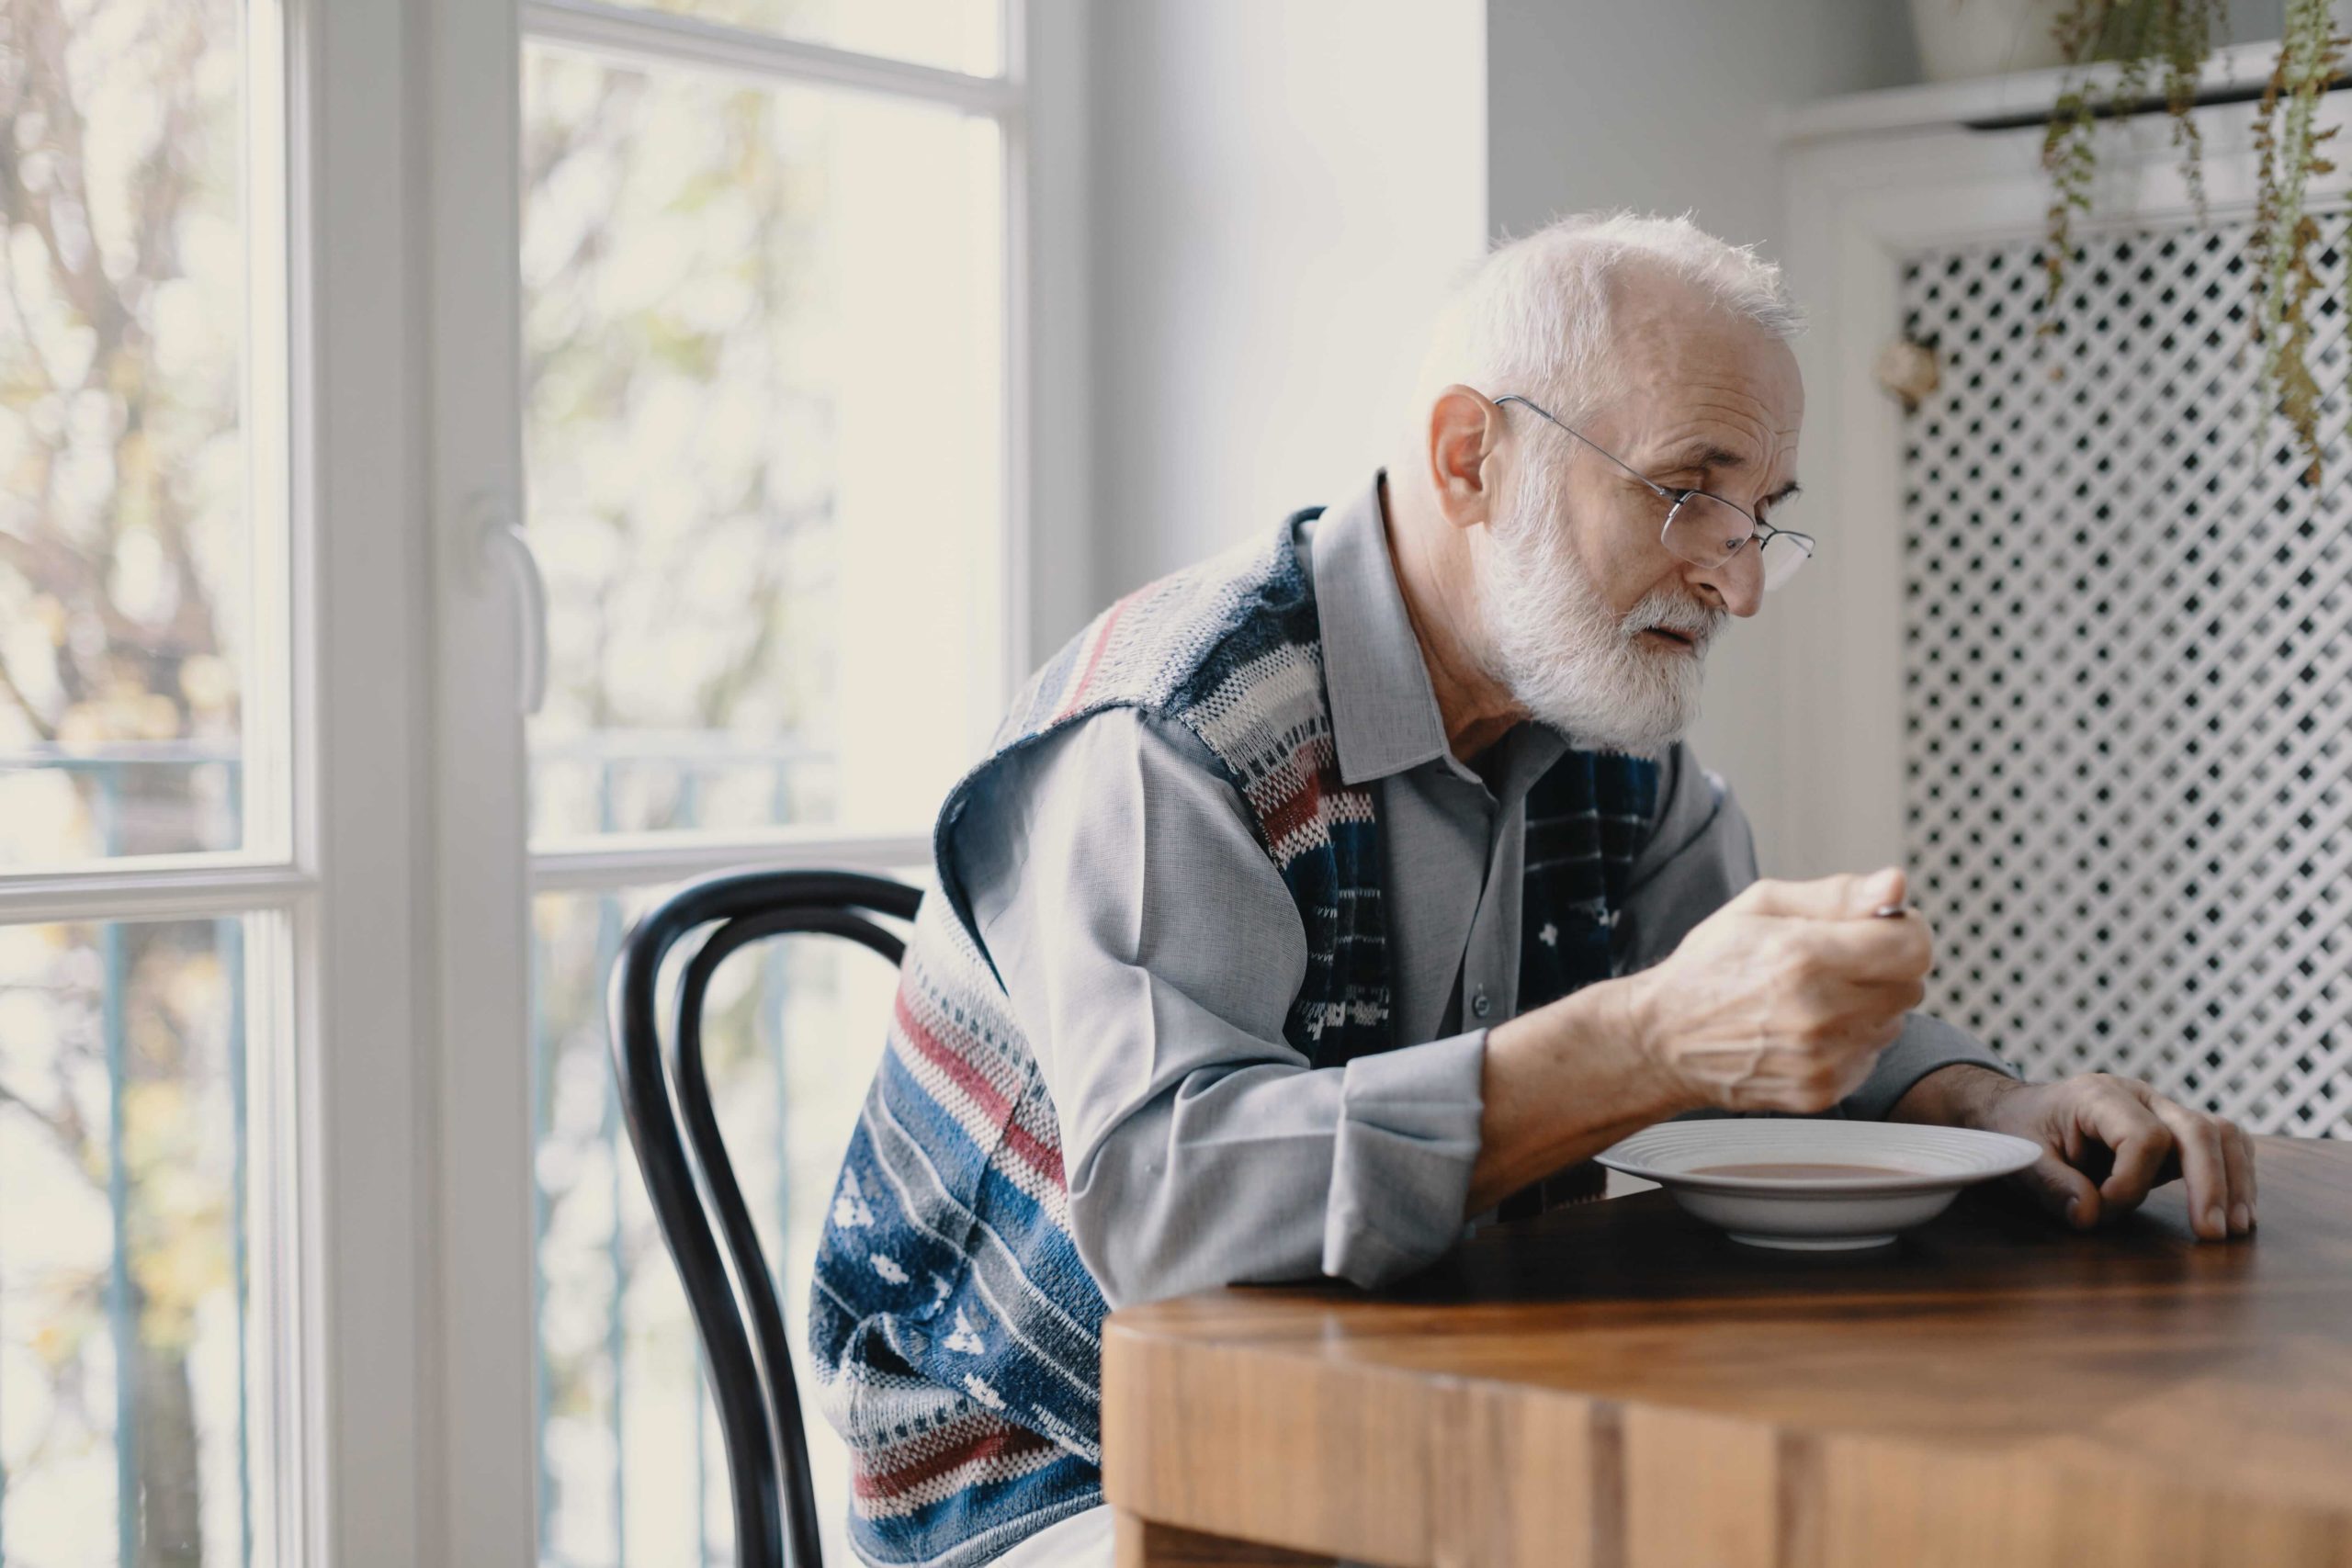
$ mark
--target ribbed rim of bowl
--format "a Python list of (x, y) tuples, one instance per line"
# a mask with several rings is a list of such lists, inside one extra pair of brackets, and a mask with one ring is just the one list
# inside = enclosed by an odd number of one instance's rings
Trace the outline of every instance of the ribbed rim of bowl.
[[(1735, 1191), (1909, 1191), (1964, 1185), (2014, 1173), (2033, 1165), (2042, 1151), (2028, 1140), (1999, 1134), (1951, 1127), (1827, 1119), (1761, 1117), (1706, 1119), (1659, 1123), (1624, 1139), (1595, 1157), (1603, 1166), (1650, 1180)], [(1905, 1175), (1870, 1179), (1746, 1177), (1695, 1174), (1695, 1166), (1761, 1162), (1880, 1164), (1903, 1170)]]

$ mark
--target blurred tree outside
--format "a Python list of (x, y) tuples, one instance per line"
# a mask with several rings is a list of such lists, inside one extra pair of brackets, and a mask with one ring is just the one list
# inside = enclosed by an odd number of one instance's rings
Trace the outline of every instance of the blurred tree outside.
[(534, 725), (536, 832), (557, 835), (822, 820), (829, 812), (822, 763), (834, 639), (824, 591), (832, 571), (831, 400), (808, 331), (823, 282), (827, 112), (814, 94), (755, 90), (685, 71), (637, 72), (536, 47), (526, 55), (523, 159), (525, 430), (532, 540), (549, 580), (552, 680), (547, 708)]
[[(0, 927), (0, 1189), (7, 1207), (0, 1238), (0, 1450), (6, 1491), (0, 1506), (0, 1561), (28, 1568), (71, 1563), (235, 1564), (248, 1560), (241, 1427), (243, 1302), (238, 1269), (235, 964), (240, 947), (233, 922), (187, 921), (141, 925)], [(118, 1410), (130, 1406), (129, 1455), (119, 1455)], [(116, 1483), (125, 1456), (134, 1475), (127, 1506)], [(119, 1200), (123, 1217), (119, 1245), (110, 1206)]]
[[(242, 17), (233, 0), (9, 0), (0, 14), (0, 867), (233, 847), (247, 529)], [(104, 1226), (76, 1271), (0, 1253), (0, 1304), (35, 1319), (0, 1321), (0, 1465), (6, 1465), (0, 1548), (8, 1562), (117, 1560), (119, 1516), (141, 1566), (240, 1562), (242, 1528), (209, 1539), (205, 1465), (243, 1466), (243, 1454), (206, 1456), (199, 1383), (218, 1377), (220, 1339), (204, 1320), (234, 1291), (226, 1061), (233, 983), (210, 921), (0, 930), (0, 1136), (10, 1242)], [(123, 1511), (86, 1494), (74, 1456), (94, 1446), (133, 1455), (136, 1495)], [(117, 1366), (107, 1327), (109, 1303), (133, 1326), (131, 1364)], [(122, 1235), (114, 1236), (108, 1189), (118, 1182)]]
[(191, 754), (234, 759), (240, 732), (238, 655), (251, 525), (241, 403), (245, 364), (240, 29), (235, 0), (12, 0), (0, 20), (0, 220), (6, 313), (0, 323), (0, 864), (236, 847), (227, 764), (193, 765)]

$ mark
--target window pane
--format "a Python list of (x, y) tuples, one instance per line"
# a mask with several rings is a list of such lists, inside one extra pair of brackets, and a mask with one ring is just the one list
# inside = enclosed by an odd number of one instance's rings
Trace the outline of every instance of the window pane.
[(759, 30), (842, 49), (982, 75), (995, 75), (1002, 70), (1001, 0), (620, 0), (625, 4)]
[(10, 1565), (249, 1563), (254, 1512), (246, 1434), (260, 1394), (247, 1360), (248, 1254), (244, 1184), (244, 929), (237, 919), (0, 927), (0, 1553)]
[[(605, 978), (629, 920), (661, 894), (547, 895), (537, 900), (535, 1081), (542, 1562), (565, 1568), (650, 1568), (732, 1560), (726, 1462), (683, 1290), (662, 1242), (618, 1115), (603, 1008)], [(731, 957), (716, 976), (707, 1007), (706, 1055), (729, 1152), (780, 1287), (796, 1355), (805, 1351), (806, 1297), (831, 1187), (882, 1043), (896, 974), (887, 963), (836, 939), (803, 936), (752, 947)], [(829, 1560), (848, 1562), (846, 1455), (811, 1404), (811, 1451)]]
[(0, 868), (241, 847), (241, 775), (254, 504), (248, 469), (254, 448), (245, 399), (247, 254), (240, 6), (232, 0), (9, 0), (0, 28), (0, 128), (13, 152), (0, 166)]
[(1001, 183), (995, 123), (920, 105), (811, 89), (753, 90), (684, 72), (642, 73), (539, 50), (526, 62), (524, 245), (529, 533), (549, 582), (552, 683), (532, 737), (536, 835), (811, 825), (887, 830), (924, 827), (961, 761), (976, 751), (1001, 700)]

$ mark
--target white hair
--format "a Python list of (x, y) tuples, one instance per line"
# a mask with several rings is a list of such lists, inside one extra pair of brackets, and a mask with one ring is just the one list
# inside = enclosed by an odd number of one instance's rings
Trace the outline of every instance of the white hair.
[(1422, 419), (1439, 389), (1458, 381), (1494, 397), (1511, 391), (1536, 399), (1564, 422), (1582, 419), (1606, 403), (1615, 391), (1611, 307), (1616, 292), (1630, 276), (1661, 276), (1685, 284), (1721, 310), (1785, 342), (1804, 325), (1777, 265), (1761, 258), (1752, 246), (1736, 246), (1702, 230), (1686, 215), (1668, 218), (1618, 210), (1574, 214), (1498, 247), (1476, 265), (1453, 295), (1442, 315), (1416, 408)]

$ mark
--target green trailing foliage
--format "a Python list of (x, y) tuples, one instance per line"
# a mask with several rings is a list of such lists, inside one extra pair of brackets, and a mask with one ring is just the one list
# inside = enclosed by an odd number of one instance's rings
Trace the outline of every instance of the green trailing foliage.
[(2258, 163), (2257, 204), (2252, 245), (2259, 303), (2256, 322), (2266, 386), (2276, 398), (2307, 462), (2306, 478), (2315, 487), (2321, 477), (2323, 442), (2318, 426), (2321, 390), (2310, 367), (2312, 333), (2309, 312), (2319, 282), (2312, 261), (2322, 244), (2317, 222), (2305, 207), (2308, 181), (2335, 167), (2319, 151), (2336, 130), (2316, 127), (2319, 101), (2337, 73), (2346, 39), (2335, 33), (2328, 0), (2288, 0), (2286, 39), (2263, 97), (2255, 134)]
[[(2194, 114), (2202, 70), (2224, 31), (2228, 0), (2072, 0), (2055, 28), (2071, 69), (2047, 122), (2041, 162), (2052, 183), (2046, 230), (2043, 336), (2064, 331), (2057, 311), (2074, 250), (2073, 224), (2091, 210), (2098, 118), (2133, 113), (2151, 96), (2151, 82), (2157, 81), (2199, 225), (2207, 220), (2201, 140)], [(2305, 206), (2309, 181), (2334, 168), (2320, 149), (2335, 133), (2317, 125), (2320, 100), (2340, 75), (2346, 39), (2336, 33), (2328, 0), (2287, 0), (2280, 52), (2257, 111), (2254, 140), (2258, 162), (2257, 206), (2250, 246), (2258, 305), (2253, 319), (2254, 340), (2261, 351), (2266, 403), (2275, 403), (2291, 428), (2312, 486), (2321, 479), (2320, 389), (2310, 364), (2312, 338), (2310, 317), (2319, 281), (2313, 263), (2323, 245), (2318, 224)], [(2103, 92), (2093, 87), (2084, 68), (2095, 62), (2110, 64), (2114, 72)]]
[[(2127, 114), (2149, 96), (2150, 78), (2161, 70), (2163, 98), (2171, 118), (2174, 144), (2182, 151), (2183, 171), (2201, 222), (2206, 213), (2200, 131), (2192, 115), (2201, 72), (2226, 19), (2226, 0), (2075, 0), (2057, 23), (2057, 36), (2068, 61), (2076, 67), (2096, 60), (2113, 61), (2118, 70), (2104, 97), (2109, 114)], [(2091, 88), (2078, 73), (2072, 73), (2053, 107), (2045, 139), (2042, 163), (2053, 179), (2053, 197), (2048, 218), (2048, 304), (2057, 303), (2072, 250), (2071, 224), (2075, 214), (2088, 212), (2096, 163), (2095, 138), (2098, 107)]]

